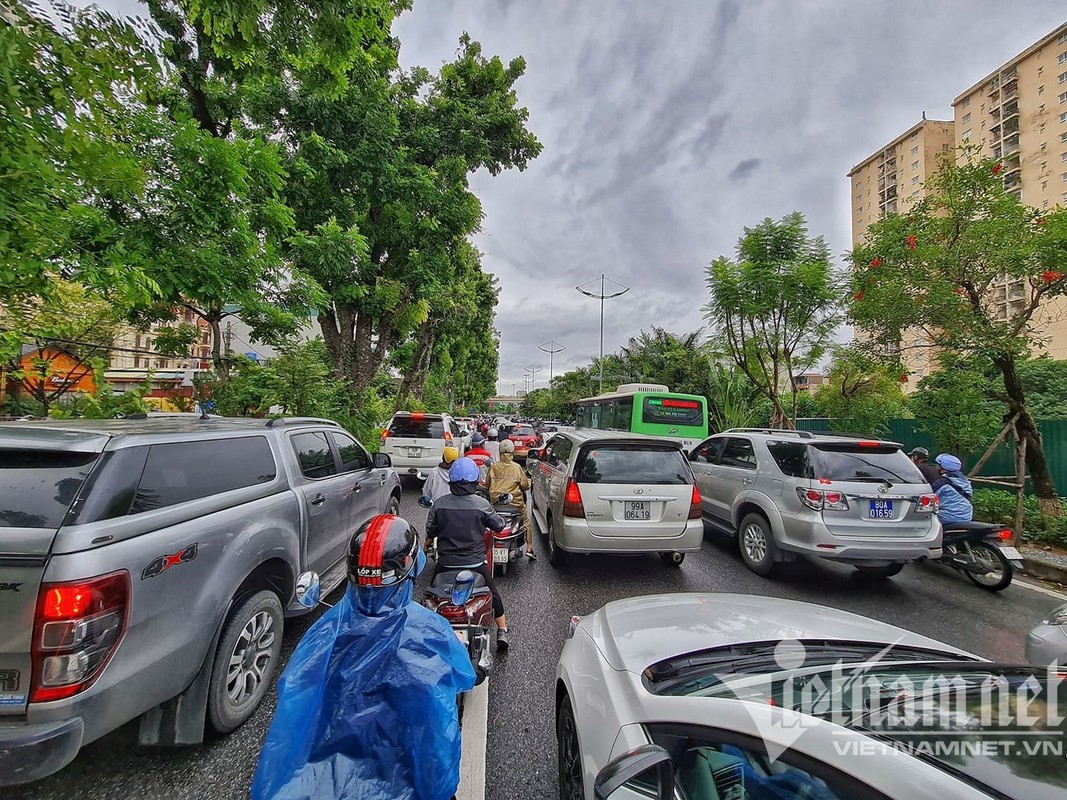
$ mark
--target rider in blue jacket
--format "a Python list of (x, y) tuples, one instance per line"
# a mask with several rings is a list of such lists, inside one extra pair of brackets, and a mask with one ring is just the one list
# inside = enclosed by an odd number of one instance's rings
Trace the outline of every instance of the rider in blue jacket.
[(939, 499), (938, 517), (942, 524), (969, 522), (973, 519), (973, 489), (969, 479), (962, 473), (962, 462), (955, 456), (947, 453), (938, 455), (935, 460), (938, 466), (939, 476), (931, 485)]
[(416, 533), (406, 521), (394, 515), (379, 515), (361, 528), (350, 543), (348, 558), (349, 585), (345, 597), (319, 619), (301, 639), (279, 683), (278, 705), (257, 766), (251, 791), (252, 800), (447, 800), (455, 794), (459, 781), (460, 737), (456, 695), (472, 688), (476, 677), (466, 650), (445, 619), (413, 601), (413, 580), (426, 564)]

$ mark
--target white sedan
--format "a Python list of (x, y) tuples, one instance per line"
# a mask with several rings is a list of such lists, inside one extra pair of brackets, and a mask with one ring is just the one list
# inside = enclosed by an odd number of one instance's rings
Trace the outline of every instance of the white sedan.
[(817, 605), (765, 597), (709, 593), (647, 596), (613, 602), (587, 617), (573, 619), (557, 670), (556, 719), (560, 797), (566, 800), (654, 798), (682, 800), (972, 800), (995, 798), (1067, 799), (1067, 728), (1055, 709), (1066, 706), (1061, 676), (1027, 667), (997, 666), (959, 649), (865, 617)]

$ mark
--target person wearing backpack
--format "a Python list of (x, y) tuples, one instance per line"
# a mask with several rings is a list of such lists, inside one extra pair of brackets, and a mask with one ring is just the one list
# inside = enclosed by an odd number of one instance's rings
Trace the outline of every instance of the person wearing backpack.
[(962, 461), (954, 455), (943, 453), (935, 459), (940, 476), (931, 484), (939, 499), (938, 517), (943, 525), (973, 521), (973, 488), (968, 478), (962, 473)]

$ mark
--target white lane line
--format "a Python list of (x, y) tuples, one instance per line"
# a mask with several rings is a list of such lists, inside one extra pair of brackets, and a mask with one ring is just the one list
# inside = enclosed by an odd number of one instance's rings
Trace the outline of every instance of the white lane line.
[(480, 685), (475, 687), (464, 700), (460, 772), (460, 782), (456, 795), (456, 800), (484, 800), (485, 794), (487, 738), (488, 700), (489, 678)]
[(1030, 590), (1040, 593), (1062, 600), (1067, 600), (1067, 594), (1054, 590), (1042, 585), (1017, 578), (1014, 581), (1015, 584)]

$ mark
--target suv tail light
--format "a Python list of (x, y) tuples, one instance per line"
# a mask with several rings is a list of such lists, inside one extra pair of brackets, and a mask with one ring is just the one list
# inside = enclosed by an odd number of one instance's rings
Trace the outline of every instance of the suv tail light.
[(702, 517), (702, 499), (698, 487), (694, 483), (691, 499), (691, 504), (688, 515), (688, 520), (701, 519)]
[(64, 583), (46, 583), (41, 585), (34, 622), (33, 647), (33, 669), (30, 702), (44, 702), (67, 698), (87, 689), (101, 673), (120, 642), (128, 621), (130, 586), (128, 572), (120, 571), (88, 580)]
[(916, 510), (921, 513), (936, 513), (939, 508), (939, 497), (935, 494), (926, 494), (918, 497), (916, 503)]
[(806, 506), (816, 511), (825, 510), (848, 510), (849, 506), (846, 496), (842, 492), (835, 490), (824, 490), (798, 487), (796, 491), (801, 502)]
[(386, 428), (382, 433), (380, 439), (380, 444), (384, 446), (386, 442), (390, 435), (390, 431)]
[(568, 478), (566, 486), (563, 508), (563, 515), (566, 517), (572, 517), (585, 518), (585, 512), (579, 487), (573, 478)]

